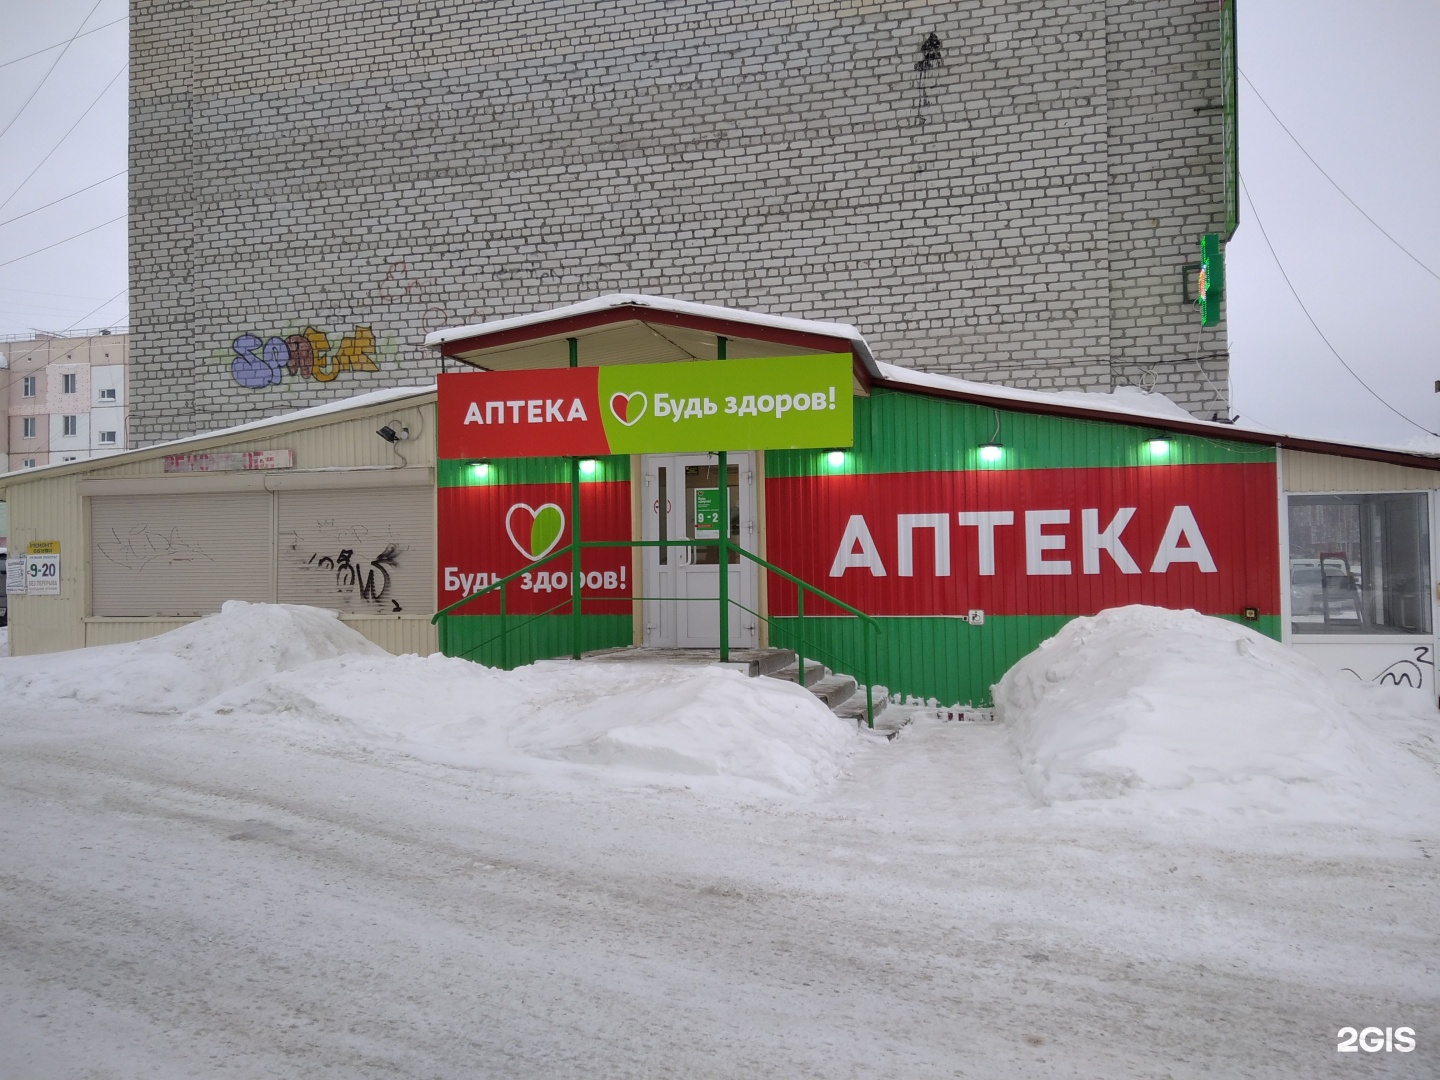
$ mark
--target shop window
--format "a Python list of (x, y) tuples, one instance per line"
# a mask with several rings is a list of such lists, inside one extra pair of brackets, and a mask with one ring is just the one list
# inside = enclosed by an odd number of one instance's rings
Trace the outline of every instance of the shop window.
[(73, 394), (77, 392), (77, 375), (74, 373), (66, 373), (62, 375), (62, 393), (67, 394)]
[(37, 437), (37, 421), (35, 417), (26, 417), (22, 419), (22, 438), (31, 439)]
[(99, 434), (99, 442), (103, 444), (117, 444), (117, 431), (101, 431)]
[(74, 436), (78, 434), (78, 417), (74, 415), (66, 415), (62, 417), (62, 436)]
[(1431, 634), (1429, 505), (1427, 493), (1394, 494), (1300, 495), (1289, 497), (1289, 580), (1292, 632), (1297, 635), (1373, 634)]
[(22, 396), (28, 398), (32, 398), (37, 396), (37, 378), (33, 376), (24, 376), (22, 380)]

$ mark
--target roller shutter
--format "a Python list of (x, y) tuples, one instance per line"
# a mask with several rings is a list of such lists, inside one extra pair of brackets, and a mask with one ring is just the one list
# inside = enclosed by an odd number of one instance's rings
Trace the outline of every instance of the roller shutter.
[(228, 598), (260, 602), (271, 600), (272, 528), (270, 495), (263, 493), (217, 493), (201, 495), (170, 495), (98, 496), (91, 499), (91, 564), (92, 612), (100, 616), (199, 616), (217, 611)]
[(379, 488), (318, 491), (281, 491), (277, 493), (278, 565), (278, 600), (283, 603), (305, 604), (356, 614), (431, 613), (435, 584), (433, 488), (428, 486), (400, 486)]

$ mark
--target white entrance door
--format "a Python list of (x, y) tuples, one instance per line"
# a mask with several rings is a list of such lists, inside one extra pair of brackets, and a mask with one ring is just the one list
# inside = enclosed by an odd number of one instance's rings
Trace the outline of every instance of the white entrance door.
[[(645, 644), (652, 647), (719, 648), (719, 553), (716, 547), (644, 548), (644, 594)], [(719, 539), (718, 523), (713, 511), (719, 486), (718, 462), (715, 454), (649, 455), (642, 457), (643, 539)], [(729, 643), (731, 647), (754, 647), (758, 640), (757, 565), (732, 550), (728, 567), (730, 607)], [(755, 462), (753, 452), (729, 453), (728, 499), (731, 542), (753, 551), (756, 538)]]

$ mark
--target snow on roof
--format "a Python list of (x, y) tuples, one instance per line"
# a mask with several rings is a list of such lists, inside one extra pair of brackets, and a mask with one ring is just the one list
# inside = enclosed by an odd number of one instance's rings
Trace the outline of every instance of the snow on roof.
[(648, 307), (660, 311), (748, 324), (756, 327), (790, 331), (846, 339), (856, 345), (866, 359), (872, 359), (870, 348), (856, 327), (850, 324), (810, 320), (644, 294), (618, 293), (604, 295), (570, 305), (429, 333), (424, 341), (427, 346), (439, 346), (449, 342), (488, 335), (528, 326), (537, 326), (562, 319), (628, 306)]
[(178, 439), (76, 461), (56, 462), (34, 468), (15, 470), (0, 475), (0, 483), (8, 479), (27, 478), (61, 469), (92, 466), (101, 461), (112, 463), (127, 456), (153, 453), (159, 450), (169, 450), (200, 442), (206, 442), (347, 411), (358, 410), (434, 393), (437, 387), (433, 383), (417, 387), (394, 387), (369, 392), (227, 428), (214, 430)]
[[(1146, 391), (1138, 387), (1124, 386), (1108, 392), (1064, 391), (1040, 391), (1011, 387), (1000, 384), (965, 380), (957, 377), (921, 371), (880, 363), (878, 367), (882, 379), (888, 382), (976, 395), (1019, 404), (1069, 405), (1079, 408), (1147, 417), (1158, 417), (1200, 424), (1213, 423), (1200, 420), (1162, 394)], [(1215, 423), (1216, 428), (1233, 432), (1233, 425)]]

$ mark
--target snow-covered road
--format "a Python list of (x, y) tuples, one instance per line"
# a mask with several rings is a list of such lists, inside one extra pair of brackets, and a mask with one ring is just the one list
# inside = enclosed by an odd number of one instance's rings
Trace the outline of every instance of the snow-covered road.
[[(862, 744), (842, 781), (820, 797), (721, 798), (658, 783), (650, 787), (434, 764), (387, 749), (287, 732), (74, 707), (12, 711), (0, 737), (0, 1076), (20, 1078), (161, 1077), (1432, 1077), (1440, 1073), (1440, 840), (1327, 826), (1245, 824), (1231, 835), (1211, 822), (1090, 815), (1036, 807), (1001, 726), (921, 719), (894, 744)], [(1336, 1054), (1336, 1031), (1344, 1025), (1414, 1026), (1420, 1043), (1414, 1053)]]

